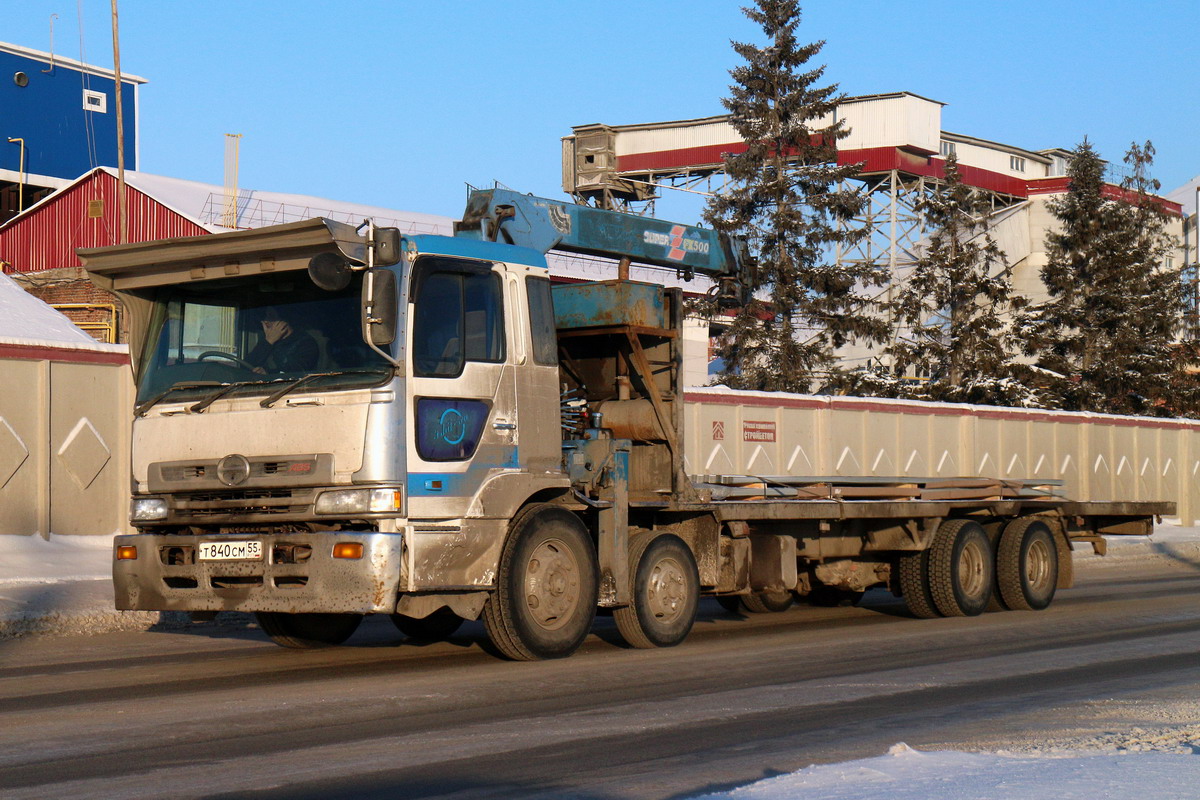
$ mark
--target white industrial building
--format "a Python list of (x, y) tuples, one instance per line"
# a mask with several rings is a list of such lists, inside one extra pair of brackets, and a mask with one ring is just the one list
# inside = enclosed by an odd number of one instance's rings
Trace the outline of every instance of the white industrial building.
[[(991, 233), (1005, 254), (1016, 291), (1036, 302), (1046, 296), (1039, 274), (1046, 261), (1045, 238), (1054, 221), (1046, 202), (1067, 192), (1066, 166), (1070, 153), (1064, 149), (1031, 150), (943, 130), (943, 103), (906, 92), (846, 98), (833, 113), (850, 131), (838, 144), (838, 163), (862, 165), (859, 178), (870, 202), (857, 224), (868, 226), (871, 233), (857, 248), (836, 254), (844, 263), (867, 261), (888, 267), (895, 283), (903, 282), (921, 248), (926, 233), (915, 204), (943, 179), (945, 155), (955, 153), (964, 183), (987, 195), (993, 208)], [(609, 207), (634, 207), (653, 202), (666, 187), (713, 192), (724, 179), (722, 154), (741, 151), (745, 147), (726, 115), (708, 118), (629, 125), (583, 124), (563, 139), (563, 189), (579, 200)], [(1174, 193), (1160, 200), (1173, 218), (1172, 226), (1182, 245), (1176, 257), (1195, 263), (1195, 244), (1186, 253), (1183, 246), (1184, 201)], [(1123, 192), (1114, 182), (1106, 189), (1115, 198)], [(1183, 189), (1194, 211), (1195, 189)], [(846, 353), (849, 360), (865, 359), (866, 353)], [(832, 117), (812, 124), (816, 129), (834, 122)]]

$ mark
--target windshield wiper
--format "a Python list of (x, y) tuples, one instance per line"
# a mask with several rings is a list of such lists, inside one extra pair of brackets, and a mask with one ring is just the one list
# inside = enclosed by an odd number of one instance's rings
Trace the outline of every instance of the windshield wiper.
[(319, 373), (313, 373), (289, 382), (278, 390), (260, 401), (260, 406), (267, 409), (288, 393), (312, 382), (319, 378), (359, 374), (381, 373), (387, 371), (386, 366), (376, 368), (338, 370)]
[(201, 381), (203, 382), (183, 383), (177, 383), (150, 398), (135, 406), (135, 416), (141, 416), (152, 407), (172, 393), (180, 390), (195, 389), (219, 385), (217, 381)]
[(225, 396), (235, 389), (247, 386), (277, 383), (278, 381), (274, 380), (270, 381), (256, 380), (258, 381), (244, 381), (222, 384), (218, 390), (207, 397), (188, 408), (188, 412), (197, 413), (201, 412), (219, 399)]

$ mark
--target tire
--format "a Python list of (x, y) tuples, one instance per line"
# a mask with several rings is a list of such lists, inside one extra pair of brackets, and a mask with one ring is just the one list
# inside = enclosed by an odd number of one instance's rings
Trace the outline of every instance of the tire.
[(408, 638), (424, 642), (437, 642), (446, 640), (458, 630), (464, 620), (447, 607), (443, 607), (424, 618), (417, 618), (399, 614), (391, 614), (391, 619), (397, 629)]
[(928, 550), (900, 556), (898, 563), (899, 583), (902, 596), (910, 612), (917, 618), (926, 619), (936, 618), (941, 616), (934, 602), (928, 579)]
[(944, 521), (934, 535), (927, 566), (930, 590), (938, 611), (944, 616), (976, 616), (986, 610), (995, 588), (995, 555), (989, 539), (981, 526), (967, 518)]
[(579, 647), (590, 632), (598, 601), (598, 568), (595, 550), (586, 530), (578, 518), (566, 509), (550, 504), (538, 504), (526, 508), (514, 519), (500, 558), (496, 588), (484, 607), (483, 619), (490, 641), (508, 659), (526, 661), (567, 657)]
[(255, 612), (260, 627), (272, 641), (281, 646), (294, 649), (314, 649), (342, 644), (355, 632), (362, 620), (362, 614), (292, 614), (272, 612)]
[(690, 632), (696, 619), (700, 590), (698, 570), (694, 557), (686, 543), (676, 536), (668, 534), (654, 537), (644, 535), (635, 538), (630, 547), (630, 562), (632, 577), (632, 602), (628, 607), (614, 609), (613, 616), (621, 635), (631, 647), (643, 649), (674, 646), (682, 642)]
[(996, 555), (996, 578), (999, 594), (1005, 606), (1013, 610), (1042, 610), (1049, 606), (1055, 595), (1058, 579), (1058, 553), (1053, 534), (1045, 523), (1033, 518), (1020, 518), (1007, 525), (1001, 536)]
[(788, 610), (794, 604), (794, 598), (790, 591), (766, 592), (741, 595), (741, 602), (744, 609), (751, 613), (776, 613)]

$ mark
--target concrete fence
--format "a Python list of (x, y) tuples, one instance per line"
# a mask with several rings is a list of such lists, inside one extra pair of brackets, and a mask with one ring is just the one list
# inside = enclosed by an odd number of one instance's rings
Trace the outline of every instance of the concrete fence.
[(120, 352), (37, 346), (0, 344), (0, 534), (109, 534), (128, 530), (130, 425), (133, 390), (127, 354)]
[(685, 393), (685, 412), (687, 468), (692, 475), (942, 477), (1062, 480), (1067, 497), (1081, 501), (1175, 501), (1183, 524), (1192, 525), (1200, 508), (1200, 421), (1177, 420), (874, 399), (743, 392), (701, 388)]

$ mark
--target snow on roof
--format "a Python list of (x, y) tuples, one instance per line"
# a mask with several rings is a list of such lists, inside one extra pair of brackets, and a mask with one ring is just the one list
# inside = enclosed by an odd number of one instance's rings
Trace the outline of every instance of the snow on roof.
[[(379, 225), (399, 227), (403, 233), (426, 233), (451, 235), (453, 220), (448, 217), (345, 202), (307, 195), (246, 189), (239, 189), (237, 199), (237, 214), (233, 229), (255, 228), (319, 217), (326, 217), (347, 223), (358, 223), (369, 217)], [(221, 232), (231, 229), (223, 224), (225, 191), (223, 186), (140, 172), (125, 171), (128, 184), (212, 232)], [(114, 176), (117, 171), (104, 166), (105, 171)]]
[(126, 346), (100, 343), (72, 323), (66, 316), (24, 290), (13, 279), (0, 273), (0, 344), (47, 347), (114, 352), (126, 352)]

